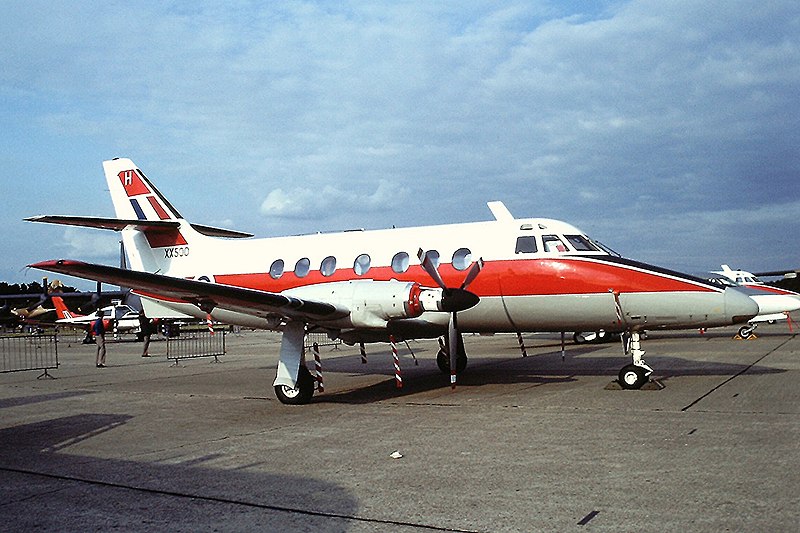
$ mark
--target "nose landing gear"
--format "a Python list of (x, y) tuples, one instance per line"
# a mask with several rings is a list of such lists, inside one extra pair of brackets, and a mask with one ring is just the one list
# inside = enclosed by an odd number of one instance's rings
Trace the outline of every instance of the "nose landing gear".
[(645, 351), (641, 349), (640, 336), (640, 331), (632, 331), (623, 335), (623, 345), (626, 355), (632, 356), (632, 363), (624, 366), (619, 372), (618, 381), (620, 386), (624, 389), (641, 389), (650, 379), (653, 369), (647, 365), (643, 358)]

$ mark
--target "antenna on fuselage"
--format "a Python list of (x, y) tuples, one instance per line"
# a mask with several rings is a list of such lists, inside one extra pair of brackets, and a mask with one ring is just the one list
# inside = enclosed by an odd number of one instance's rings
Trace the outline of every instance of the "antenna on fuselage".
[(502, 201), (491, 201), (486, 203), (487, 205), (497, 221), (513, 221), (514, 217), (507, 208)]

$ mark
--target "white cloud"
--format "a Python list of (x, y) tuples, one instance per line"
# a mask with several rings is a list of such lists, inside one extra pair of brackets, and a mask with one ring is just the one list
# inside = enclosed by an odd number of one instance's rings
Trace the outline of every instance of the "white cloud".
[(330, 186), (324, 186), (320, 191), (307, 188), (294, 188), (286, 192), (280, 188), (272, 190), (263, 201), (260, 208), (260, 212), (268, 217), (316, 219), (330, 211), (337, 213), (353, 210), (362, 213), (371, 212), (384, 209), (404, 200), (408, 195), (408, 191), (385, 180), (379, 180), (377, 189), (373, 192), (343, 190)]
[(112, 232), (73, 227), (68, 227), (63, 230), (62, 239), (58, 246), (63, 252), (67, 258), (94, 260), (109, 260), (119, 262), (119, 246), (120, 237), (118, 233)]

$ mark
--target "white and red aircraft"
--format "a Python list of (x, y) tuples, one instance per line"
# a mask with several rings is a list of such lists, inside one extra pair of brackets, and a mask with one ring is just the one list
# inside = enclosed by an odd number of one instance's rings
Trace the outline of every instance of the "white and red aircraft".
[(117, 217), (37, 216), (26, 220), (120, 230), (132, 270), (68, 260), (38, 262), (32, 267), (133, 288), (142, 298), (148, 317), (166, 317), (156, 308), (199, 318), (283, 332), (274, 390), (283, 403), (308, 403), (316, 386), (302, 358), (305, 332), (320, 331), (348, 343), (387, 342), (391, 334), (398, 339), (446, 337), (447, 352), (439, 357), (440, 366), (449, 370), (452, 385), (466, 362), (462, 332), (613, 331), (626, 333), (625, 351), (633, 360), (620, 371), (620, 383), (627, 388), (641, 388), (653, 371), (642, 358), (639, 331), (643, 329), (675, 329), (723, 326), (745, 322), (759, 311), (755, 302), (735, 289), (725, 289), (701, 279), (612, 255), (574, 226), (557, 220), (536, 218), (515, 219), (500, 201), (488, 203), (496, 220), (486, 222), (243, 240), (253, 235), (188, 223), (131, 160), (118, 158), (102, 163)]
[[(791, 330), (792, 326), (790, 313), (800, 309), (800, 294), (795, 292), (766, 284), (753, 273), (739, 269), (734, 270), (724, 263), (721, 270), (712, 272), (731, 283), (741, 287), (743, 291), (759, 305), (759, 313), (748, 321), (747, 325), (742, 326), (739, 331), (739, 335), (744, 338), (749, 338), (753, 334), (758, 323), (767, 322), (774, 322), (778, 320), (787, 320)], [(776, 276), (784, 276), (784, 273), (771, 272), (764, 274)], [(794, 277), (791, 272), (787, 277)]]
[[(113, 328), (115, 332), (125, 332), (137, 330), (140, 326), (139, 317), (139, 313), (129, 306), (124, 304), (116, 303), (116, 304), (104, 307), (100, 310), (106, 327), (111, 328), (113, 319)], [(58, 318), (55, 323), (85, 327), (89, 327), (98, 318), (96, 314), (84, 315), (70, 311), (63, 300), (60, 296), (53, 295), (51, 298), (56, 310)]]

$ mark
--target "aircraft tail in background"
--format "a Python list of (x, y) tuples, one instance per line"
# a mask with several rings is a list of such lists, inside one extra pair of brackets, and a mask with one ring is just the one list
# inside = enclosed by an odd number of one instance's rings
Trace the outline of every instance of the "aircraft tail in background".
[(75, 313), (71, 312), (67, 307), (62, 297), (58, 296), (51, 296), (51, 299), (55, 307), (58, 320), (70, 320), (85, 316)]

